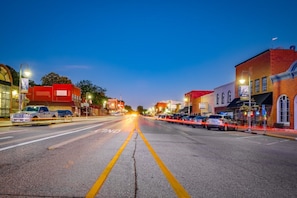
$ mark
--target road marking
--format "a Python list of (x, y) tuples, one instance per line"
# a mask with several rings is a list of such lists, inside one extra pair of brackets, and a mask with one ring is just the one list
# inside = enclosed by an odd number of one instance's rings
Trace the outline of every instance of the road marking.
[(99, 124), (97, 125), (93, 125), (95, 126), (88, 127), (81, 129), (68, 132), (60, 134), (47, 137), (34, 140), (26, 142), (21, 143), (14, 145), (9, 146), (1, 148), (0, 147), (0, 152), (6, 150), (22, 146), (34, 143), (39, 142), (46, 140), (51, 139), (62, 136), (70, 134), (79, 132), (85, 130), (97, 127), (102, 125), (103, 124)]
[(130, 140), (131, 140), (133, 133), (134, 135), (135, 128), (135, 126), (125, 141), (117, 152), (113, 158), (106, 167), (102, 173), (98, 178), (89, 191), (86, 196), (86, 198), (91, 198), (95, 197), (98, 192), (102, 186), (109, 174), (119, 158), (125, 148)]
[(284, 140), (280, 141), (268, 143), (265, 145), (271, 145), (280, 143), (290, 141), (288, 140)]
[(13, 136), (8, 136), (0, 138), (0, 140), (9, 139), (13, 138)]
[(178, 197), (182, 197), (184, 198), (191, 197), (181, 184), (178, 181), (166, 166), (154, 150), (139, 128), (137, 126), (137, 130), (142, 139), (146, 145), (148, 149), (151, 153), (159, 167), (165, 176)]

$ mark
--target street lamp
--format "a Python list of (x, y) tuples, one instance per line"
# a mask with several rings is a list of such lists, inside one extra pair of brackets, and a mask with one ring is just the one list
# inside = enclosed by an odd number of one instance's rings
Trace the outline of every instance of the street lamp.
[(187, 104), (188, 108), (188, 115), (190, 115), (190, 101), (189, 96), (187, 97), (185, 97), (184, 100)]
[(90, 93), (88, 92), (86, 92), (86, 117), (87, 119), (89, 105), (89, 101), (90, 101), (92, 97)]
[(23, 64), (20, 65), (19, 80), (19, 110), (20, 112), (23, 108), (23, 101), (24, 95), (22, 94), (27, 93), (28, 93), (29, 83), (29, 79), (27, 78), (31, 76), (31, 73), (29, 69), (28, 70), (28, 65), (26, 65), (26, 67), (24, 71), (23, 70)]
[[(250, 134), (251, 130), (251, 87), (250, 76), (250, 72), (246, 72), (248, 73), (248, 86), (247, 90), (248, 88), (247, 92), (249, 93), (242, 93), (241, 94), (246, 96), (246, 94), (248, 94), (248, 130), (247, 130)], [(241, 78), (243, 79), (241, 79), (238, 81), (242, 84), (245, 84), (245, 79)], [(243, 90), (240, 91), (243, 92)], [(244, 72), (243, 70), (242, 72)]]

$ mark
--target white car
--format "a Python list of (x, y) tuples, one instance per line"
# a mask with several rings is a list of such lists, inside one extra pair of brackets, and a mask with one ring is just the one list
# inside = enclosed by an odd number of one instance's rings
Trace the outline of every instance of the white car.
[(213, 114), (215, 115), (210, 115), (205, 124), (207, 129), (209, 130), (213, 128), (217, 128), (217, 129), (225, 131), (230, 130), (237, 130), (237, 123), (230, 117), (232, 116), (227, 115)]

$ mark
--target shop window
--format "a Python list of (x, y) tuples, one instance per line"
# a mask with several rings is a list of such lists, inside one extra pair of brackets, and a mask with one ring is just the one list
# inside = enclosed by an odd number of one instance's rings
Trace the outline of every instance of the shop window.
[(290, 118), (289, 114), (290, 104), (289, 98), (285, 95), (282, 95), (281, 97), (280, 95), (277, 106), (278, 110), (277, 108), (278, 116), (278, 122), (283, 123), (288, 123)]
[(231, 103), (232, 97), (231, 95), (231, 91), (229, 89), (228, 94), (227, 102), (230, 103)]
[(224, 91), (221, 95), (221, 104), (224, 104), (225, 96)]
[(267, 77), (263, 77), (262, 80), (262, 92), (268, 91), (267, 90)]
[(217, 94), (216, 97), (216, 103), (218, 106), (219, 102), (219, 94)]
[(260, 91), (260, 81), (261, 80), (257, 79), (255, 81), (255, 93), (259, 93)]

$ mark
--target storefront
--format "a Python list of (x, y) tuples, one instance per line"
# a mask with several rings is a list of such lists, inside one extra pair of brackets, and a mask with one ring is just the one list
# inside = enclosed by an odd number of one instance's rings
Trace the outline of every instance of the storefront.
[(5, 65), (1, 64), (0, 65), (0, 117), (8, 117), (10, 116), (11, 108), (11, 95), (12, 79), (11, 74), (9, 70)]

